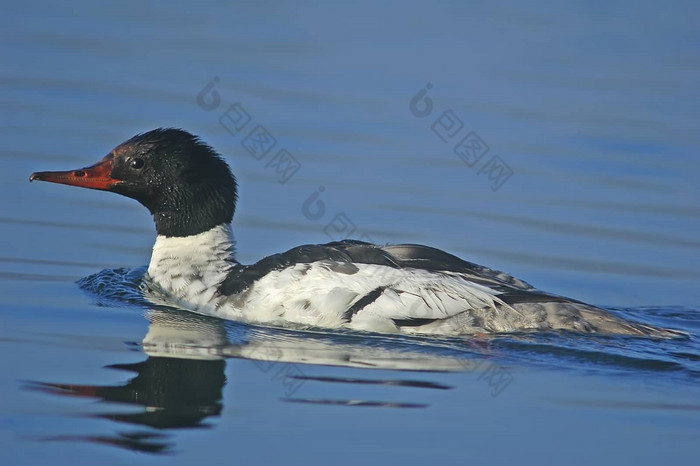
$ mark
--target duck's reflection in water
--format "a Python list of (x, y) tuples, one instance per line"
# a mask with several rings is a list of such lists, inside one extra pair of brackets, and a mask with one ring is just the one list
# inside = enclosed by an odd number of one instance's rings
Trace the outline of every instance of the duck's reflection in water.
[(149, 330), (143, 342), (143, 348), (148, 357), (145, 361), (134, 363), (109, 365), (108, 368), (132, 372), (137, 375), (121, 385), (83, 385), (34, 382), (29, 387), (55, 394), (71, 396), (94, 398), (110, 402), (124, 403), (141, 408), (136, 411), (97, 413), (92, 416), (129, 424), (148, 427), (159, 430), (142, 430), (117, 433), (113, 436), (69, 435), (48, 437), (44, 440), (75, 440), (108, 444), (133, 450), (154, 453), (166, 453), (171, 446), (171, 435), (163, 433), (162, 429), (209, 427), (204, 422), (206, 418), (219, 415), (222, 410), (222, 394), (225, 383), (225, 360), (216, 350), (226, 343), (225, 329), (217, 320), (177, 311), (161, 310), (148, 310)]
[[(302, 383), (334, 383), (397, 386), (445, 390), (453, 387), (413, 377), (407, 378), (401, 373), (386, 379), (327, 376), (307, 376), (301, 364), (310, 364), (409, 371), (457, 371), (466, 369), (464, 354), (460, 357), (446, 349), (441, 355), (433, 345), (429, 350), (420, 350), (420, 346), (398, 338), (377, 336), (365, 337), (347, 334), (271, 329), (248, 326), (171, 309), (150, 309), (147, 314), (150, 323), (149, 330), (142, 343), (142, 349), (149, 357), (142, 362), (110, 365), (109, 368), (133, 372), (137, 375), (121, 385), (85, 385), (33, 382), (30, 387), (54, 394), (93, 398), (138, 407), (137, 412), (96, 413), (92, 416), (149, 428), (109, 435), (63, 435), (48, 437), (44, 440), (75, 440), (102, 443), (143, 452), (162, 453), (169, 452), (175, 442), (167, 429), (208, 427), (207, 418), (219, 416), (223, 408), (223, 388), (226, 383), (225, 369), (226, 357), (252, 359), (260, 370), (280, 380), (285, 390), (284, 401), (328, 405), (397, 408), (425, 408), (427, 404), (419, 402), (384, 401), (368, 399), (334, 399), (303, 397), (296, 391)], [(481, 351), (471, 348), (472, 358)]]

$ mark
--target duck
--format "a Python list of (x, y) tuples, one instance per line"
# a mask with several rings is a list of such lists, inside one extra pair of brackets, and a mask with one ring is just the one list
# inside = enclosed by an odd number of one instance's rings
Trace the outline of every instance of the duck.
[(224, 158), (197, 136), (179, 128), (159, 128), (136, 135), (118, 145), (94, 165), (72, 170), (34, 172), (29, 181), (42, 181), (117, 193), (140, 202), (152, 215), (157, 235), (148, 267), (143, 279), (146, 289), (176, 307), (219, 318), (272, 326), (335, 329), (376, 332), (452, 336), (551, 331), (650, 336), (665, 335), (665, 330), (641, 323), (629, 321), (599, 307), (543, 291), (504, 272), (481, 266), (436, 248), (417, 244), (374, 244), (352, 239), (299, 246), (248, 265), (238, 262), (231, 224), (237, 204), (238, 182)]

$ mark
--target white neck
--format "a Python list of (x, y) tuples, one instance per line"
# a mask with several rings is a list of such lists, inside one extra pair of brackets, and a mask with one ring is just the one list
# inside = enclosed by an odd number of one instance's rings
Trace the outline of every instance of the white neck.
[(236, 262), (233, 258), (234, 246), (230, 224), (223, 224), (199, 234), (185, 237), (168, 237), (159, 235), (156, 240), (148, 270), (148, 278), (164, 292), (184, 307), (196, 309), (209, 304), (216, 294), (219, 285)]

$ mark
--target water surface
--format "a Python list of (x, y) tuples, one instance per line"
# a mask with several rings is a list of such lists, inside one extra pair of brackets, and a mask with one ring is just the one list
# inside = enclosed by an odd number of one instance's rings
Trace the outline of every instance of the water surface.
[[(6, 5), (0, 20), (2, 43), (0, 154), (1, 295), (0, 426), (3, 464), (127, 464), (162, 461), (176, 464), (250, 462), (328, 463), (462, 461), (647, 464), (698, 458), (700, 348), (699, 167), (697, 5), (687, 1), (662, 8), (652, 2), (522, 5), (518, 2), (462, 4), (250, 4), (124, 3), (108, 6), (80, 2)], [(91, 164), (128, 136), (160, 126), (179, 126), (199, 135), (226, 156), (240, 182), (240, 198), (234, 223), (240, 261), (250, 262), (300, 244), (324, 242), (346, 236), (378, 242), (429, 244), (478, 263), (509, 272), (545, 290), (599, 305), (628, 318), (687, 332), (689, 337), (669, 340), (553, 334), (437, 339), (337, 332), (274, 329), (206, 318), (144, 301), (136, 288), (155, 236), (148, 213), (133, 201), (105, 193), (26, 181), (32, 171), (76, 168)], [(267, 154), (251, 154), (243, 144), (248, 133), (260, 125), (277, 141)], [(232, 105), (251, 117), (245, 128), (231, 130)], [(297, 166), (287, 171), (273, 161), (284, 148)], [(458, 144), (477, 140), (482, 151), (464, 152)]]

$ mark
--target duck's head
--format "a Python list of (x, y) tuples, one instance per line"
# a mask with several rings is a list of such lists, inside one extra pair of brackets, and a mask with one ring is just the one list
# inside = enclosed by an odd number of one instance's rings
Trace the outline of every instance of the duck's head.
[(236, 181), (227, 164), (212, 148), (197, 137), (183, 130), (168, 128), (159, 128), (136, 136), (117, 146), (104, 158), (92, 166), (75, 170), (55, 172), (35, 172), (30, 177), (30, 181), (38, 180), (114, 192), (137, 200), (152, 213), (158, 235), (182, 237), (202, 233), (218, 225), (230, 223), (235, 209), (237, 191)]

